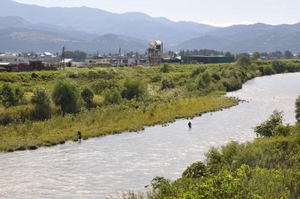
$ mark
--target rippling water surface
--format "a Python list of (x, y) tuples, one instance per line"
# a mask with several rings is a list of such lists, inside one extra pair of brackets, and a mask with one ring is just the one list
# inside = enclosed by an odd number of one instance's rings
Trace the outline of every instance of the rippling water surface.
[(296, 73), (257, 78), (246, 83), (241, 90), (227, 94), (230, 96), (234, 96), (247, 101), (229, 109), (212, 113), (205, 114), (192, 120), (193, 127), (190, 131), (187, 127), (187, 120), (183, 119), (164, 127), (160, 126), (148, 127), (143, 131), (135, 133), (128, 133), (91, 139), (80, 143), (69, 142), (65, 144), (49, 148), (41, 148), (35, 151), (26, 151), (10, 153), (0, 153), (0, 198), (65, 198), (104, 198), (119, 191), (134, 190), (140, 191), (156, 176), (164, 176), (173, 180), (179, 177), (183, 170), (193, 162), (204, 159), (204, 155), (210, 147), (223, 145), (233, 140), (241, 142), (249, 141), (254, 139), (253, 127), (267, 119), (274, 109), (284, 111), (286, 123), (294, 123), (294, 103), (296, 98), (300, 93), (300, 73)]

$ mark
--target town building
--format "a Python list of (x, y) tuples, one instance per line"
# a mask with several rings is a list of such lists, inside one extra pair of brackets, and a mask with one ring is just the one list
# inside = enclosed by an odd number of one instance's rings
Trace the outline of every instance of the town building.
[(152, 66), (156, 66), (161, 64), (162, 63), (163, 53), (163, 42), (158, 40), (155, 41), (150, 43), (149, 44), (148, 53), (149, 65)]
[(181, 58), (181, 62), (184, 64), (201, 64), (218, 63), (230, 63), (235, 62), (235, 58), (234, 57), (216, 56), (203, 56), (195, 55), (192, 55), (188, 56), (182, 56)]

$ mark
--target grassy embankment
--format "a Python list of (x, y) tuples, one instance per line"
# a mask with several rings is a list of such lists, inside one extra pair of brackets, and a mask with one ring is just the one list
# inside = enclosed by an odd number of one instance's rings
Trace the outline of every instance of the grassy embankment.
[[(266, 75), (270, 72), (275, 73), (288, 71), (293, 72), (300, 70), (300, 64), (296, 61), (284, 61), (285, 71), (278, 71), (273, 68), (271, 63), (265, 62), (254, 63), (248, 66), (241, 66), (237, 64), (186, 65), (174, 65), (167, 67), (159, 67), (151, 68), (147, 67), (121, 68), (117, 69), (111, 68), (68, 69), (64, 71), (54, 71), (48, 72), (44, 71), (32, 73), (0, 73), (0, 89), (5, 83), (14, 88), (19, 88), (23, 94), (16, 105), (7, 107), (0, 106), (0, 151), (6, 151), (33, 149), (40, 146), (50, 146), (70, 140), (77, 140), (76, 131), (81, 131), (84, 138), (99, 136), (127, 131), (135, 131), (147, 126), (174, 121), (177, 118), (183, 118), (196, 116), (206, 112), (214, 111), (229, 107), (238, 103), (237, 99), (227, 98), (220, 96), (227, 91), (239, 89), (245, 81), (260, 75)], [(78, 98), (79, 113), (69, 114), (63, 117), (59, 106), (50, 101), (51, 113), (51, 118), (44, 120), (37, 120), (34, 106), (30, 101), (35, 89), (41, 87), (47, 89), (49, 95), (53, 92), (54, 86), (58, 80), (64, 80), (72, 83), (80, 91), (87, 87), (95, 94), (93, 98), (93, 107), (87, 107), (82, 99)], [(129, 100), (123, 94), (128, 79), (136, 79), (143, 89), (142, 95)]]
[[(255, 141), (248, 143), (240, 144), (233, 142), (218, 149), (213, 147), (206, 155), (205, 163), (197, 162), (190, 166), (183, 172), (182, 177), (173, 182), (162, 177), (157, 177), (152, 180), (151, 189), (148, 193), (139, 195), (132, 193), (128, 194), (126, 198), (171, 199), (179, 198), (186, 199), (230, 199), (234, 198), (239, 199), (295, 199), (300, 198), (300, 122), (294, 126), (283, 126), (277, 123), (274, 119), (270, 119), (269, 122), (260, 125), (259, 131), (268, 136), (256, 139)], [(298, 108), (298, 121), (300, 121), (300, 99), (299, 97)]]

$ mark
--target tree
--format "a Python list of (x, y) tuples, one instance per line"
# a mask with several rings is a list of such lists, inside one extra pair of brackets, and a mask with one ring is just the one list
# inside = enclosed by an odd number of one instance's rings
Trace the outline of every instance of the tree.
[(260, 53), (258, 52), (254, 52), (252, 56), (252, 60), (256, 61), (257, 60), (260, 58)]
[(146, 92), (146, 88), (144, 84), (139, 80), (135, 79), (127, 79), (124, 84), (124, 90), (122, 92), (122, 97), (127, 99), (130, 100), (134, 98), (141, 98)]
[(283, 121), (283, 113), (275, 110), (269, 118), (268, 120), (259, 125), (255, 127), (255, 131), (258, 136), (265, 137), (271, 137), (275, 135), (276, 133), (276, 127), (280, 125), (282, 125)]
[(52, 95), (53, 102), (58, 106), (60, 106), (62, 111), (63, 115), (66, 113), (76, 113), (78, 110), (78, 91), (76, 87), (72, 84), (66, 81), (59, 81), (55, 86)]
[(296, 101), (296, 119), (299, 124), (300, 121), (300, 96), (299, 96)]
[(34, 115), (34, 119), (42, 120), (47, 119), (51, 117), (51, 110), (50, 103), (50, 99), (46, 90), (47, 89), (42, 88), (38, 88), (34, 90), (34, 94), (31, 99), (32, 104), (36, 105), (35, 106)]
[(194, 163), (191, 165), (183, 172), (182, 177), (185, 178), (200, 178), (206, 176), (208, 173), (206, 166), (201, 162), (200, 161), (195, 163)]
[(8, 84), (4, 84), (1, 89), (0, 91), (0, 95), (1, 103), (4, 104), (2, 105), (6, 107), (15, 106), (17, 104), (18, 100), (12, 87)]
[(94, 93), (88, 88), (86, 88), (81, 92), (81, 96), (82, 98), (85, 102), (88, 108), (91, 108), (93, 104)]
[(247, 54), (241, 54), (238, 58), (238, 62), (237, 60), (238, 65), (244, 68), (246, 68), (251, 65), (251, 60), (249, 55)]

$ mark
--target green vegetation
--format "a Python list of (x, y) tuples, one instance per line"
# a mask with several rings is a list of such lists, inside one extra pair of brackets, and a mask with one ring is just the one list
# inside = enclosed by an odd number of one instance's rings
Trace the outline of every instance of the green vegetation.
[(295, 110), (296, 114), (296, 118), (297, 122), (300, 122), (300, 96), (299, 96), (296, 101), (296, 112)]
[[(173, 182), (162, 177), (157, 177), (152, 180), (151, 185), (151, 190), (145, 195), (138, 195), (131, 193), (130, 198), (135, 198), (166, 199), (170, 198), (199, 199), (229, 199), (233, 198), (242, 199), (262, 198), (267, 199), (279, 198), (288, 199), (288, 198), (295, 199), (300, 197), (300, 162), (300, 122), (294, 126), (284, 126), (281, 124), (282, 120), (282, 114), (276, 110), (267, 121), (255, 128), (259, 135), (264, 136), (263, 138), (257, 138), (254, 142), (241, 144), (234, 142), (220, 148), (212, 148), (206, 155), (205, 163), (199, 162), (195, 163), (190, 166), (183, 172), (182, 177)], [(261, 129), (264, 129), (261, 134)]]
[[(237, 99), (226, 98), (219, 95), (234, 90), (241, 88), (244, 82), (258, 76), (264, 75), (265, 68), (270, 67), (274, 73), (279, 71), (274, 69), (272, 62), (264, 61), (256, 61), (246, 67), (238, 64), (240, 63), (228, 64), (191, 65), (164, 65), (160, 67), (149, 67), (119, 68), (105, 67), (97, 68), (91, 67), (82, 69), (68, 68), (62, 71), (47, 71), (16, 73), (0, 73), (0, 90), (1, 94), (0, 117), (0, 151), (22, 150), (32, 146), (50, 146), (70, 140), (76, 140), (76, 132), (81, 131), (84, 138), (99, 136), (127, 131), (135, 131), (151, 125), (173, 121), (178, 118), (192, 117), (208, 112), (230, 107), (238, 103)], [(292, 72), (300, 71), (300, 63), (295, 60), (284, 62), (285, 71)]]
[(34, 119), (41, 120), (47, 119), (51, 117), (51, 113), (50, 100), (48, 94), (46, 90), (42, 88), (38, 88), (34, 90), (34, 93), (31, 99), (32, 105), (33, 103), (35, 107), (34, 112)]
[(60, 107), (63, 113), (63, 115), (66, 113), (76, 113), (78, 110), (78, 91), (76, 87), (70, 83), (66, 81), (59, 81), (54, 88), (52, 96), (52, 98), (55, 104)]

